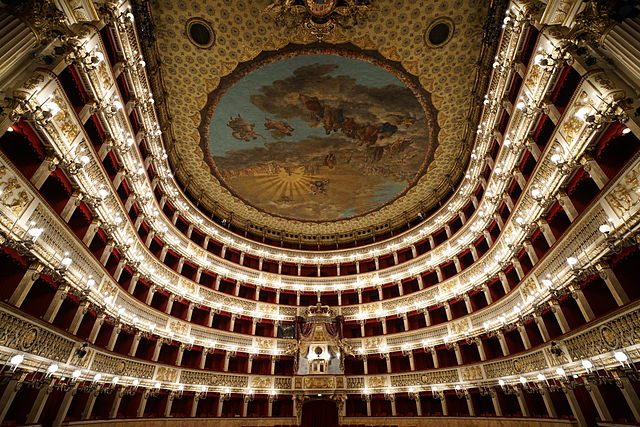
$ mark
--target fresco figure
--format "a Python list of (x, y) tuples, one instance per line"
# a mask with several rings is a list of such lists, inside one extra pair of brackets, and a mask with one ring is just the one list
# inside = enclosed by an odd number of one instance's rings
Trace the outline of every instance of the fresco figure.
[(247, 142), (254, 140), (262, 136), (255, 132), (255, 124), (247, 122), (239, 113), (236, 117), (232, 117), (227, 124), (228, 127), (232, 129), (232, 136), (237, 139)]
[(264, 125), (266, 129), (270, 131), (272, 137), (279, 139), (284, 137), (293, 135), (294, 128), (285, 121), (277, 121), (266, 118)]

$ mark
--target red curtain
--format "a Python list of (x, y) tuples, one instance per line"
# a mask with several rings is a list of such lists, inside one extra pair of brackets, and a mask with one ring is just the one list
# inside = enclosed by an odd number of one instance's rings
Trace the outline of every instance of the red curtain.
[(303, 403), (301, 425), (303, 427), (337, 427), (339, 424), (338, 410), (336, 402), (331, 400), (311, 400)]

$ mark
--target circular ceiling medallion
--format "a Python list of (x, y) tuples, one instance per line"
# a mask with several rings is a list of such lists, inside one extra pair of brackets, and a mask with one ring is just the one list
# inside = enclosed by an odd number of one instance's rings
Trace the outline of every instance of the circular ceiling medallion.
[(201, 18), (192, 18), (186, 22), (186, 33), (189, 40), (196, 46), (203, 49), (211, 47), (215, 42), (215, 34), (210, 24), (205, 20)]
[(452, 39), (454, 31), (454, 23), (448, 18), (444, 17), (433, 21), (426, 31), (425, 34), (425, 40), (428, 45), (432, 47), (442, 47)]
[(377, 209), (393, 201), (409, 189), (425, 171), (432, 158), (435, 145), (434, 112), (425, 92), (410, 78), (388, 63), (350, 50), (332, 49), (296, 50), (274, 54), (239, 68), (209, 98), (209, 104), (205, 114), (208, 120), (202, 140), (208, 163), (215, 175), (234, 195), (255, 208), (270, 214), (303, 221), (334, 221), (358, 216)]

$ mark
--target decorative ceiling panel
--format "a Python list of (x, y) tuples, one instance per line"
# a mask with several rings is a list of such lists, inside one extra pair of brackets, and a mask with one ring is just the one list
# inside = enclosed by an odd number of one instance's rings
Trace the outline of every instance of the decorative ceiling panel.
[[(237, 224), (285, 232), (291, 235), (333, 235), (396, 221), (406, 222), (407, 216), (428, 210), (455, 186), (465, 171), (475, 128), (473, 109), (483, 94), (480, 82), (488, 71), (478, 65), (483, 58), (483, 27), (489, 13), (488, 3), (469, 0), (445, 1), (375, 0), (364, 22), (347, 29), (338, 26), (320, 41), (311, 33), (277, 24), (267, 10), (269, 0), (182, 1), (156, 0), (150, 4), (156, 45), (145, 54), (158, 55), (160, 72), (162, 91), (155, 98), (166, 103), (165, 139), (176, 179), (207, 210), (220, 213)], [(342, 62), (342, 71), (328, 71), (329, 80), (276, 95), (289, 97), (281, 103), (265, 102), (265, 95), (274, 95), (277, 84), (293, 80), (296, 72), (314, 72), (319, 80), (322, 61)], [(297, 65), (279, 57), (280, 70), (259, 78), (259, 85), (233, 93), (239, 84), (269, 65), (263, 62), (293, 50), (305, 50)], [(395, 84), (396, 93), (386, 94), (396, 98), (408, 90), (415, 95), (406, 99), (405, 106), (379, 93), (378, 105), (363, 93), (382, 82)], [(331, 90), (319, 97), (323, 85), (346, 83), (361, 86), (362, 100), (352, 99), (347, 91)], [(368, 124), (376, 135), (373, 143), (364, 136), (353, 137), (352, 121), (361, 129)], [(192, 41), (188, 36), (187, 28), (198, 27)], [(337, 50), (352, 52), (352, 58), (336, 55)], [(277, 146), (286, 142), (296, 145), (294, 149)], [(346, 61), (362, 61), (360, 75), (357, 66)], [(286, 101), (298, 111), (284, 111)], [(449, 24), (450, 34), (439, 24)], [(202, 34), (208, 26), (214, 34)], [(276, 189), (287, 185), (295, 190)], [(427, 32), (437, 27), (437, 35)], [(216, 117), (216, 105), (222, 109)], [(349, 167), (348, 156), (355, 162)], [(315, 143), (306, 140), (317, 137)]]

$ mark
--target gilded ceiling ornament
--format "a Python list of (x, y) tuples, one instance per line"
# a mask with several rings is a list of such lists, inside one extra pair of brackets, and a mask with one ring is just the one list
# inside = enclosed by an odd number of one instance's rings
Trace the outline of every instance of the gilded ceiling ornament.
[(366, 15), (371, 11), (370, 0), (274, 0), (264, 11), (271, 15), (277, 24), (295, 32), (306, 32), (321, 40), (333, 31), (336, 27), (349, 28), (359, 24), (366, 19)]

